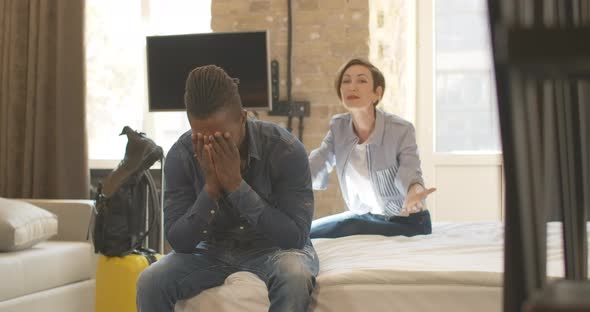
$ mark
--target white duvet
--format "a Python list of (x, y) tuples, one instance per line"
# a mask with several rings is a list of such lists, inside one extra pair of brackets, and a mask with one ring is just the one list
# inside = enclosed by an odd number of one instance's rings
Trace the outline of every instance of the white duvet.
[[(500, 311), (503, 270), (503, 224), (494, 222), (476, 223), (434, 223), (432, 235), (409, 237), (386, 237), (374, 235), (359, 235), (335, 239), (317, 239), (312, 241), (320, 258), (320, 270), (311, 311), (320, 311), (471, 311), (476, 304), (479, 311)], [(210, 289), (195, 297), (177, 304), (176, 311), (267, 311), (269, 303), (264, 283), (251, 273), (239, 272), (230, 276), (222, 286)], [(563, 276), (561, 229), (559, 223), (549, 223), (548, 228), (548, 275), (556, 277)]]

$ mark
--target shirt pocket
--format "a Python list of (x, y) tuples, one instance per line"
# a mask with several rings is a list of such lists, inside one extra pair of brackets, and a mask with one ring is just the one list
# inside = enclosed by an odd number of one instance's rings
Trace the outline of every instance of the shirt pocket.
[(380, 198), (384, 205), (384, 213), (395, 215), (401, 210), (404, 200), (404, 196), (396, 186), (395, 181), (399, 167), (397, 166), (393, 166), (388, 168), (374, 171), (372, 175), (373, 179), (374, 190), (377, 196)]

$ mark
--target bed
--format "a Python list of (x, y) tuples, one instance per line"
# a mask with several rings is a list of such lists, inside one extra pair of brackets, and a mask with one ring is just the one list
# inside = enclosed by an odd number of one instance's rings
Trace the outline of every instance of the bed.
[[(503, 252), (503, 224), (494, 222), (476, 223), (434, 223), (432, 235), (411, 237), (386, 237), (374, 235), (359, 235), (335, 239), (317, 239), (313, 242), (320, 259), (320, 269), (310, 311), (318, 312), (367, 311), (473, 311), (475, 307), (478, 312), (501, 311), (502, 301)], [(228, 277), (224, 285), (210, 289), (193, 298), (177, 303), (175, 312), (201, 311), (268, 311), (269, 302), (265, 284), (251, 273), (239, 272)], [(548, 223), (548, 260), (547, 271), (549, 276), (558, 277), (563, 276), (561, 223)]]

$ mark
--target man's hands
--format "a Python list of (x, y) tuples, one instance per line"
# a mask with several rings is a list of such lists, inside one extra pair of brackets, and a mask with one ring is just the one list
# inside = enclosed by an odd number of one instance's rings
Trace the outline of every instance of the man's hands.
[(425, 200), (428, 195), (436, 191), (436, 188), (432, 188), (426, 189), (420, 184), (413, 184), (410, 188), (407, 195), (402, 208), (402, 215), (407, 215), (418, 212), (422, 210), (423, 206), (422, 202)]
[(223, 189), (228, 192), (232, 192), (238, 189), (242, 181), (241, 170), (241, 162), (239, 149), (231, 139), (231, 134), (226, 131), (223, 135), (219, 132), (216, 132), (210, 139), (213, 152), (217, 177)]
[(205, 136), (200, 133), (192, 136), (193, 148), (195, 152), (195, 156), (200, 165), (203, 169), (205, 176), (205, 190), (215, 199), (219, 198), (222, 190), (229, 192), (237, 190), (242, 180), (240, 166), (240, 158), (239, 149), (231, 139), (231, 135), (229, 132), (223, 133), (217, 132), (213, 135)]
[(201, 167), (205, 176), (205, 189), (211, 198), (217, 199), (220, 197), (222, 188), (217, 178), (213, 161), (211, 150), (208, 143), (209, 139), (200, 133), (196, 134), (192, 134), (192, 141), (194, 153), (194, 156)]

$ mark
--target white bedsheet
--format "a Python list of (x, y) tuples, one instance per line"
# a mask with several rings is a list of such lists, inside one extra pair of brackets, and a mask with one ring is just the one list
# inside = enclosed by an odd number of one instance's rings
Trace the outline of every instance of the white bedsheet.
[[(316, 312), (347, 311), (471, 311), (475, 304), (480, 312), (501, 310), (501, 295), (503, 264), (503, 224), (494, 222), (477, 223), (438, 223), (433, 225), (433, 235), (406, 237), (386, 237), (374, 235), (360, 235), (334, 239), (317, 239), (313, 242), (320, 259), (320, 270), (311, 310)], [(195, 297), (177, 304), (176, 311), (267, 311), (269, 303), (264, 283), (251, 273), (240, 272), (230, 275), (223, 286), (210, 289)], [(549, 223), (548, 228), (548, 274), (555, 277), (563, 276), (563, 268), (560, 223)]]

